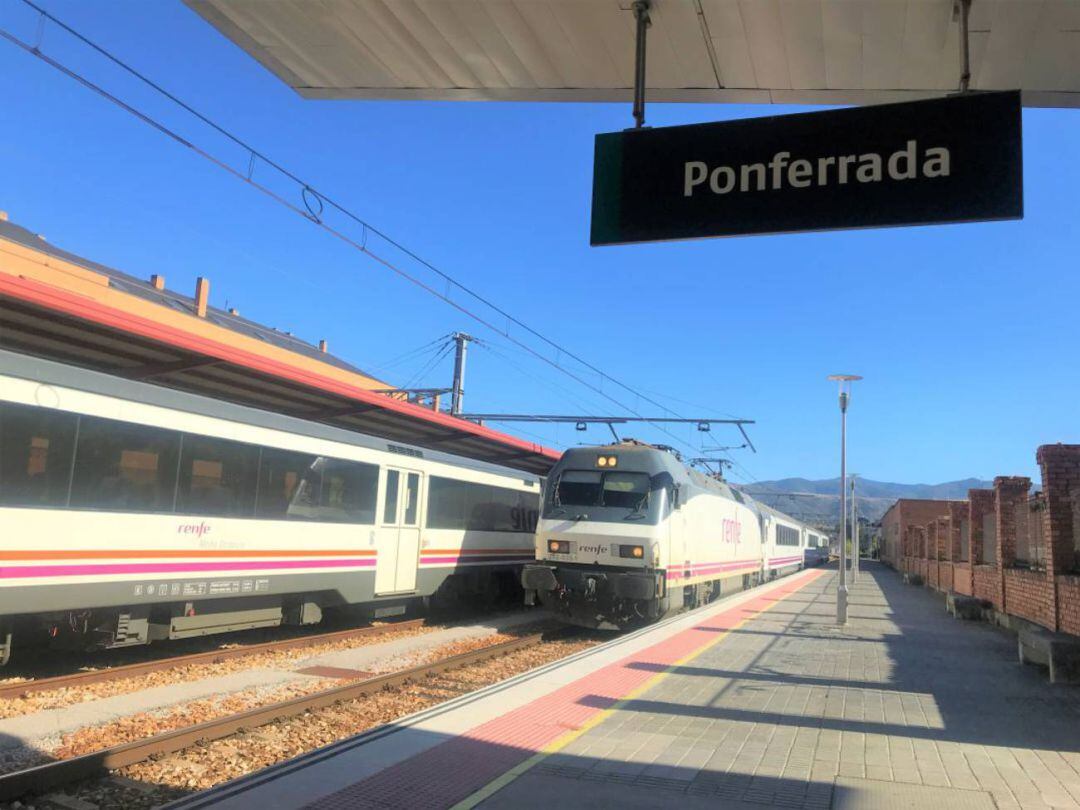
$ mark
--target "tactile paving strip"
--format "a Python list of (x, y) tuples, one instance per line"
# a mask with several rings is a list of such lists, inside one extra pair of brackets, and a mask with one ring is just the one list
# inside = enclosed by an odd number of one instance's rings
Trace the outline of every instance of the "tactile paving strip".
[(717, 631), (730, 630), (813, 581), (819, 574), (808, 574), (708, 618), (704, 624), (686, 629), (661, 642), (607, 666), (534, 701), (345, 788), (306, 805), (306, 810), (352, 810), (356, 808), (393, 808), (448, 807), (468, 797), (565, 734), (581, 726), (668, 667), (717, 639)]

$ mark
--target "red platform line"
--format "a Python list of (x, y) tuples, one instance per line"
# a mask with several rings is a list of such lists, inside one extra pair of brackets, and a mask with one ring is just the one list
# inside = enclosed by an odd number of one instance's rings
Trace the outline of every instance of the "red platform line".
[(719, 636), (761, 613), (822, 575), (821, 571), (794, 575), (790, 581), (711, 617), (652, 646), (606, 666), (529, 703), (325, 797), (306, 805), (307, 810), (345, 810), (349, 808), (447, 808), (469, 797), (509, 771), (582, 726), (632, 692), (639, 690), (678, 662), (717, 642)]

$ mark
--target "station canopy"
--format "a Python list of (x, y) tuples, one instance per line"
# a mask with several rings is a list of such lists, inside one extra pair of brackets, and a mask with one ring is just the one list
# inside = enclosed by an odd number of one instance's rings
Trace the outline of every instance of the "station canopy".
[[(501, 100), (508, 101), (629, 101), (632, 96), (635, 22), (630, 0), (336, 0), (322, 3), (294, 0), (186, 0), (193, 9), (304, 97), (317, 99)], [(653, 0), (647, 52), (647, 84), (649, 101), (802, 104), (872, 104), (948, 94), (958, 88), (960, 74), (959, 15), (953, 0)], [(1080, 107), (1080, 3), (1073, 0), (973, 0), (969, 10), (972, 90), (1021, 89), (1025, 106)]]

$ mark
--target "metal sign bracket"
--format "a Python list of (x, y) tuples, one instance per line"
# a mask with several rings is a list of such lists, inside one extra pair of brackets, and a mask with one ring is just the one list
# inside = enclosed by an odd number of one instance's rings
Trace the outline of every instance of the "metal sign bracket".
[(954, 19), (959, 19), (959, 38), (961, 65), (961, 72), (959, 86), (960, 93), (966, 93), (970, 92), (971, 71), (970, 66), (970, 40), (969, 21), (970, 9), (972, 0), (955, 0), (954, 9)]
[(645, 114), (646, 70), (646, 53), (647, 31), (651, 25), (650, 10), (650, 0), (633, 0), (632, 9), (636, 23), (635, 62), (633, 116), (635, 122), (634, 129), (644, 128)]

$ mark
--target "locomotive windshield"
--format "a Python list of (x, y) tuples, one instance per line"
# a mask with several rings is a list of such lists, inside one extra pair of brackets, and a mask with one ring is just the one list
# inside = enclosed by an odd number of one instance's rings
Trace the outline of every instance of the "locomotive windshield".
[(620, 507), (632, 509), (642, 509), (646, 504), (650, 487), (650, 479), (647, 473), (583, 470), (565, 470), (560, 477), (553, 498), (553, 503), (560, 505), (575, 506), (597, 506)]

